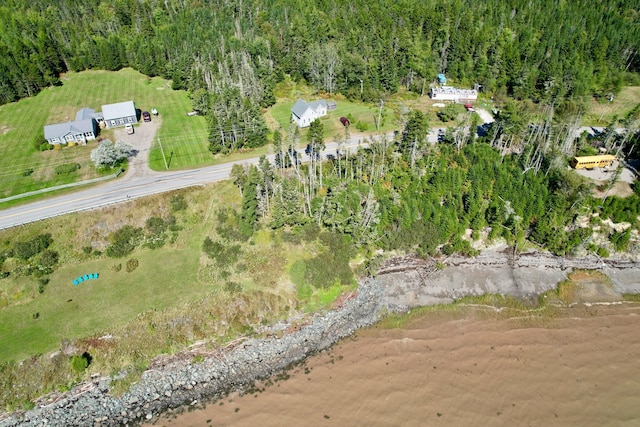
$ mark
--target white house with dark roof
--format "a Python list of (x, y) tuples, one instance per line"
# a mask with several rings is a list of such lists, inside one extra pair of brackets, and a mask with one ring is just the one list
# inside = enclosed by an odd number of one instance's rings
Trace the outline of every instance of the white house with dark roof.
[(94, 109), (84, 108), (77, 112), (75, 121), (69, 121), (65, 123), (53, 124), (44, 126), (44, 137), (49, 143), (54, 145), (59, 144), (67, 144), (71, 142), (84, 144), (89, 140), (94, 140), (98, 133), (98, 129), (97, 120), (101, 117), (100, 113), (96, 113)]
[(128, 101), (119, 103), (104, 105), (102, 107), (102, 114), (106, 127), (110, 128), (124, 126), (127, 124), (133, 124), (138, 122), (137, 113), (133, 101)]
[(308, 103), (302, 99), (298, 99), (292, 108), (292, 120), (301, 128), (307, 127), (315, 120), (326, 115), (329, 106), (325, 100), (319, 100)]

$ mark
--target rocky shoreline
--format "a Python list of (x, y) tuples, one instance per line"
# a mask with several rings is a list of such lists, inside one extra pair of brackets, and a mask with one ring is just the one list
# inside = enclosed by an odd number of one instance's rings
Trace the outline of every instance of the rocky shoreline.
[(258, 379), (263, 379), (328, 347), (337, 341), (379, 320), (385, 312), (406, 310), (416, 306), (449, 302), (466, 295), (498, 293), (522, 297), (537, 295), (553, 288), (574, 269), (595, 269), (609, 275), (614, 291), (620, 293), (640, 293), (640, 262), (624, 260), (603, 260), (596, 257), (569, 259), (536, 252), (514, 255), (507, 247), (502, 250), (486, 251), (476, 258), (450, 257), (439, 263), (411, 258), (401, 258), (381, 268), (377, 277), (361, 281), (358, 292), (346, 299), (334, 310), (317, 314), (293, 331), (285, 332), (291, 326), (284, 323), (271, 328), (273, 335), (267, 338), (244, 340), (225, 350), (205, 357), (201, 362), (194, 362), (191, 357), (155, 364), (143, 374), (139, 382), (120, 398), (109, 395), (110, 377), (102, 377), (80, 384), (54, 401), (41, 404), (29, 411), (12, 414), (0, 422), (1, 427), (54, 425), (77, 426), (115, 426), (136, 424), (153, 418), (170, 409), (191, 405), (249, 387)]

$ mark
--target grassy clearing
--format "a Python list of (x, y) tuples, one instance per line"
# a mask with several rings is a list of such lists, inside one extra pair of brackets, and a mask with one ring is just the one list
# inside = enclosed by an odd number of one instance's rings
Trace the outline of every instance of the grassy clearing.
[[(324, 128), (325, 138), (329, 140), (333, 140), (344, 135), (344, 128), (339, 119), (340, 117), (353, 116), (358, 121), (366, 125), (366, 132), (376, 132), (375, 124), (379, 111), (379, 106), (368, 105), (361, 103), (354, 103), (347, 100), (340, 96), (335, 97), (337, 105), (336, 110), (329, 111), (327, 116), (321, 118)], [(266, 114), (267, 121), (274, 130), (279, 129), (284, 133), (289, 130), (289, 124), (291, 117), (291, 108), (298, 98), (279, 100), (274, 106), (270, 107)], [(391, 108), (385, 107), (382, 113), (382, 126), (379, 132), (385, 132), (398, 128), (395, 119), (395, 113)], [(306, 140), (307, 129), (301, 129), (300, 137), (302, 142)], [(357, 124), (352, 122), (351, 133), (359, 132), (355, 126)], [(306, 100), (311, 101), (319, 97), (309, 96)]]
[(599, 102), (594, 98), (589, 101), (587, 112), (583, 115), (582, 124), (586, 126), (606, 126), (614, 120), (614, 117), (623, 118), (630, 111), (640, 103), (640, 86), (625, 86), (610, 104), (605, 100)]
[[(61, 77), (62, 86), (48, 88), (36, 96), (0, 106), (0, 197), (7, 196), (96, 177), (100, 175), (90, 160), (90, 152), (96, 145), (95, 140), (86, 146), (66, 147), (62, 149), (43, 152), (36, 151), (34, 141), (43, 134), (43, 125), (73, 120), (77, 111), (85, 106), (100, 111), (102, 105), (132, 99), (138, 108), (145, 110), (155, 107), (162, 114), (166, 113), (171, 120), (165, 120), (160, 135), (178, 134), (186, 124), (174, 118), (180, 112), (186, 117), (190, 102), (185, 91), (172, 91), (167, 81), (158, 77), (149, 78), (131, 69), (124, 69), (117, 72), (99, 71), (71, 72)], [(68, 175), (55, 175), (55, 167), (67, 163), (80, 163), (81, 169)], [(106, 130), (101, 133), (101, 138), (113, 138), (113, 131)], [(192, 132), (198, 133), (198, 127), (193, 127)], [(110, 170), (102, 174), (111, 174)]]
[[(114, 375), (127, 371), (127, 375), (117, 381), (119, 392), (124, 391), (159, 354), (172, 355), (201, 339), (209, 342), (203, 351), (210, 351), (239, 336), (251, 335), (262, 325), (290, 316), (311, 306), (319, 308), (329, 306), (344, 289), (333, 287), (323, 291), (313, 290), (305, 299), (299, 300), (289, 277), (290, 260), (308, 259), (315, 255), (318, 243), (302, 237), (261, 229), (247, 242), (227, 241), (218, 230), (221, 224), (218, 210), (222, 207), (237, 209), (241, 201), (239, 190), (227, 181), (210, 186), (158, 195), (95, 211), (68, 215), (0, 232), (0, 250), (4, 252), (16, 241), (27, 241), (40, 234), (51, 233), (53, 242), (50, 248), (60, 253), (60, 265), (50, 276), (43, 293), (38, 293), (38, 278), (18, 272), (19, 260), (10, 256), (2, 264), (3, 271), (12, 271), (10, 276), (0, 280), (0, 407), (13, 408), (29, 406), (34, 398), (53, 389), (64, 389), (94, 373)], [(144, 228), (146, 220), (152, 216), (164, 218), (175, 215), (179, 230), (173, 230), (164, 246), (157, 249), (139, 248), (124, 258), (116, 259), (103, 255), (110, 242), (110, 234), (126, 225)], [(202, 249), (205, 236), (223, 242), (226, 247), (238, 244), (240, 248), (238, 259), (225, 264), (204, 254)], [(69, 358), (85, 351), (92, 355), (92, 363), (86, 371), (79, 373), (72, 372)], [(172, 196), (184, 196), (187, 208), (172, 212)], [(73, 286), (73, 279), (88, 273), (99, 273), (100, 277)], [(128, 264), (137, 266), (127, 271)]]

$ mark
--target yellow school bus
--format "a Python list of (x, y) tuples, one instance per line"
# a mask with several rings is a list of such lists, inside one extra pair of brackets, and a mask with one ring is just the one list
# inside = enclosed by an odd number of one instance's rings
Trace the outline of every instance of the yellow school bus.
[(575, 169), (589, 169), (609, 167), (611, 166), (616, 157), (612, 155), (597, 155), (595, 156), (591, 156), (575, 157), (571, 160), (570, 165)]

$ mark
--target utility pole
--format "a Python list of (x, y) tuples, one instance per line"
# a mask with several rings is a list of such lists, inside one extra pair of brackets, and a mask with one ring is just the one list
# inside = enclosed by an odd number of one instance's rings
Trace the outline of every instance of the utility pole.
[(160, 141), (160, 139), (158, 136), (158, 142), (160, 147), (164, 162), (165, 166), (165, 167), (168, 171), (168, 164), (164, 153), (163, 148)]
[(383, 101), (384, 100), (380, 99), (380, 106), (377, 123), (376, 124), (376, 128), (378, 131), (380, 126), (381, 120), (381, 116), (383, 105)]
[(363, 91), (363, 79), (360, 79), (360, 93), (362, 97)]

